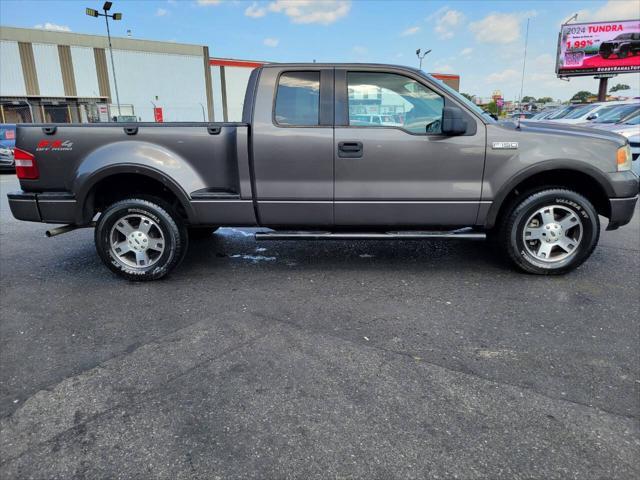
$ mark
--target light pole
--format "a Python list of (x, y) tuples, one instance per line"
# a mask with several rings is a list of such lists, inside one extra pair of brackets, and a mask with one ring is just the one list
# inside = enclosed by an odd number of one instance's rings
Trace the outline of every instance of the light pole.
[(422, 70), (422, 66), (423, 58), (433, 50), (430, 49), (421, 54), (421, 50), (420, 48), (416, 50), (416, 54), (419, 59), (419, 69)]
[(121, 112), (118, 88), (117, 84), (114, 60), (110, 34), (110, 31), (108, 19), (110, 18), (116, 21), (122, 20), (122, 13), (118, 13), (108, 14), (112, 6), (112, 2), (106, 1), (103, 6), (104, 14), (94, 9), (86, 8), (86, 14), (96, 18), (100, 16), (105, 17), (105, 20), (108, 38), (110, 56), (111, 60), (114, 83), (118, 113), (118, 117), (121, 117)]

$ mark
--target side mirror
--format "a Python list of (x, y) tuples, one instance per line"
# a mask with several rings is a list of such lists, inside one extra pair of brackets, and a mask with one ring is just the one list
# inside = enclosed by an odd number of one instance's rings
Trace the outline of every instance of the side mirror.
[(590, 115), (585, 119), (588, 120), (594, 120), (598, 118), (598, 113), (594, 113)]
[(462, 135), (467, 132), (467, 122), (464, 117), (462, 110), (454, 106), (449, 107), (444, 107), (442, 119), (442, 133), (449, 136)]

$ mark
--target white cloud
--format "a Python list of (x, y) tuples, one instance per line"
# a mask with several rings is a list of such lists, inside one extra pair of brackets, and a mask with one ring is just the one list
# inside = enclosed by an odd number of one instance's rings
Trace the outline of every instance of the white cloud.
[(259, 18), (265, 16), (267, 13), (267, 8), (265, 7), (260, 7), (258, 3), (256, 1), (246, 8), (244, 14), (249, 17), (254, 18)]
[(415, 26), (408, 28), (402, 32), (401, 33), (400, 35), (403, 36), (408, 36), (413, 35), (419, 32), (420, 31), (420, 27), (418, 26)]
[(275, 38), (266, 38), (263, 40), (263, 44), (266, 46), (275, 48), (276, 47), (279, 45), (279, 39)]
[(221, 0), (197, 0), (198, 5), (202, 6), (217, 5), (221, 3)]
[(507, 44), (515, 42), (520, 38), (521, 25), (522, 21), (528, 17), (532, 17), (536, 15), (536, 11), (527, 11), (529, 12), (512, 13), (508, 14), (500, 13), (492, 13), (488, 15), (481, 20), (473, 22), (469, 25), (470, 30), (475, 34), (476, 41), (483, 43), (488, 43)]
[(167, 10), (163, 8), (158, 8), (155, 14), (157, 16), (165, 16), (169, 13), (168, 10)]
[(454, 30), (464, 22), (464, 15), (462, 12), (444, 7), (443, 7), (427, 17), (427, 21), (431, 21), (435, 22), (435, 31), (441, 39), (451, 39), (454, 35)]
[(512, 82), (520, 78), (521, 74), (520, 72), (512, 68), (508, 68), (500, 72), (495, 72), (489, 75), (486, 79), (486, 83), (507, 83)]
[(589, 21), (602, 21), (621, 20), (636, 19), (640, 17), (640, 5), (637, 0), (610, 0), (600, 8), (594, 11), (586, 9), (578, 12), (578, 22)]
[(65, 25), (60, 25), (48, 22), (47, 22), (43, 24), (38, 24), (34, 26), (34, 28), (54, 31), (67, 32), (71, 32), (71, 28)]
[(473, 51), (473, 48), (470, 48), (468, 47), (461, 50), (460, 55), (463, 56), (470, 56)]
[(351, 6), (351, 0), (277, 0), (270, 3), (268, 7), (269, 11), (277, 13), (282, 13), (289, 17), (293, 23), (307, 24), (316, 23), (327, 25), (335, 22), (349, 13)]

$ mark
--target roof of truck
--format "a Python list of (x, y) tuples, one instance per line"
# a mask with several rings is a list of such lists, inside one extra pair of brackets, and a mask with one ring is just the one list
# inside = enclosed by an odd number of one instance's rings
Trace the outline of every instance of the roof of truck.
[(417, 68), (405, 65), (374, 63), (307, 63), (279, 63), (271, 62), (262, 66), (262, 68), (267, 68), (274, 67), (278, 68), (285, 67), (306, 68), (315, 67), (335, 67), (354, 68), (352, 67), (367, 68), (394, 68), (412, 71), (422, 73), (427, 73)]

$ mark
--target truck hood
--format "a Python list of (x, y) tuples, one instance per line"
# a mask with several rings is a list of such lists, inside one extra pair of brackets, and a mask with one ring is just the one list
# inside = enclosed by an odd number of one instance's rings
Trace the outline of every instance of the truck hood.
[[(609, 140), (619, 147), (626, 145), (626, 138), (616, 133), (605, 130), (590, 128), (567, 124), (562, 124), (542, 121), (530, 122), (525, 120), (520, 122), (520, 131), (525, 132), (559, 135), (568, 137), (579, 138), (587, 138), (605, 140)], [(506, 122), (501, 124), (505, 128), (518, 129), (517, 124), (513, 122)]]

